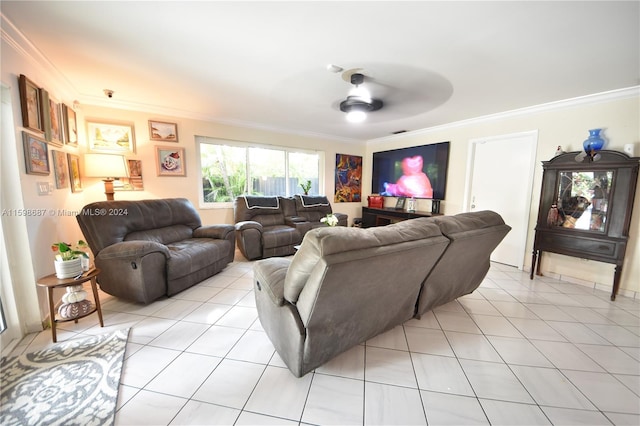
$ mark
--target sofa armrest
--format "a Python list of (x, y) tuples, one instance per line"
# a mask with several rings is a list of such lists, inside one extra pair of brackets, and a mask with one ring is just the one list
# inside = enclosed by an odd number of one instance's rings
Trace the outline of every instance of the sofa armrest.
[(258, 297), (262, 294), (266, 294), (273, 304), (277, 306), (281, 306), (285, 304), (284, 293), (284, 286), (286, 274), (291, 263), (289, 259), (279, 258), (270, 258), (262, 260), (256, 262), (254, 266), (254, 291)]
[(164, 245), (154, 241), (136, 240), (129, 241), (124, 241), (109, 246), (100, 251), (98, 255), (102, 260), (115, 259), (122, 259), (131, 258), (132, 260), (153, 253), (161, 253), (168, 259), (170, 255), (169, 249)]
[(294, 226), (293, 224), (301, 222), (306, 222), (307, 220), (306, 218), (299, 216), (285, 216), (285, 224), (287, 224), (289, 226)]
[(258, 222), (254, 221), (240, 221), (242, 222), (237, 222), (235, 225), (235, 230), (238, 231), (242, 231), (250, 229), (255, 229), (259, 231), (260, 232), (262, 232), (263, 228), (262, 224)]
[(298, 222), (292, 225), (299, 231), (301, 236), (304, 237), (305, 234), (312, 229), (313, 229), (313, 226), (311, 222), (306, 221), (302, 222)]
[(235, 228), (233, 225), (220, 224), (216, 225), (201, 226), (195, 229), (193, 233), (193, 237), (198, 238), (225, 239), (229, 238), (229, 234), (234, 234)]
[(341, 226), (348, 226), (348, 216), (347, 214), (334, 212), (333, 214), (335, 215), (338, 220), (338, 225)]
[(299, 232), (302, 237), (309, 231), (313, 228), (312, 224), (304, 217), (296, 216), (289, 216), (285, 218), (285, 224), (292, 227), (296, 228)]

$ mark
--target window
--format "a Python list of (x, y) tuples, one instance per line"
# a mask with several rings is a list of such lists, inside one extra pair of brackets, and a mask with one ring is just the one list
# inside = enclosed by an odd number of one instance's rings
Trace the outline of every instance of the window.
[(259, 146), (201, 137), (195, 137), (199, 148), (200, 166), (202, 179), (201, 190), (201, 201), (203, 205), (228, 207), (220, 203), (231, 203), (239, 195), (245, 194), (270, 196), (275, 195), (288, 196), (302, 192), (301, 184), (311, 181), (311, 192), (319, 194), (321, 152), (263, 145)]

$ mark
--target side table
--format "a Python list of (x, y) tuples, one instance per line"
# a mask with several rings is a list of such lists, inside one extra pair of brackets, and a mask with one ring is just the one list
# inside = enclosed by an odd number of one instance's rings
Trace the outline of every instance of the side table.
[[(62, 279), (57, 278), (55, 273), (41, 278), (37, 281), (37, 285), (41, 287), (46, 287), (48, 292), (48, 300), (53, 342), (57, 342), (56, 331), (56, 324), (60, 322), (77, 321), (82, 318), (97, 312), (98, 314), (100, 326), (104, 326), (100, 302), (98, 293), (96, 277), (100, 274), (101, 269), (95, 268), (87, 272), (85, 272), (77, 279), (72, 278)], [(95, 304), (94, 308), (87, 313), (74, 318), (67, 319), (56, 316), (56, 312), (54, 307), (53, 294), (54, 288), (65, 288), (70, 286), (74, 286), (82, 284), (90, 280)]]

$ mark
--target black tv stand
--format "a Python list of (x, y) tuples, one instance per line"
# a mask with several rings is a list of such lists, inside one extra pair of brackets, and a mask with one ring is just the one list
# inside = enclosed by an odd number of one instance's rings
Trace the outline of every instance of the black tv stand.
[(420, 211), (410, 212), (402, 210), (397, 210), (394, 208), (376, 208), (362, 207), (362, 227), (365, 228), (379, 226), (383, 226), (409, 219), (424, 217), (439, 216), (442, 214), (435, 214), (430, 212)]

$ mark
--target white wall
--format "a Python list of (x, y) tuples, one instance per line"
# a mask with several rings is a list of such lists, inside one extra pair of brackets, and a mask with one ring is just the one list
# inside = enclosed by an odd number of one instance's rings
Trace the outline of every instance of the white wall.
[[(363, 156), (365, 149), (364, 145), (349, 145), (331, 140), (231, 126), (182, 118), (160, 116), (143, 112), (129, 111), (92, 106), (82, 105), (78, 113), (80, 140), (86, 141), (84, 120), (95, 119), (133, 123), (136, 137), (136, 153), (126, 158), (142, 160), (144, 191), (116, 191), (115, 199), (136, 199), (170, 197), (187, 197), (197, 207), (203, 223), (234, 223), (233, 210), (229, 208), (199, 208), (199, 192), (201, 185), (195, 141), (195, 136), (205, 136), (223, 140), (249, 142), (259, 144), (293, 147), (323, 151), (325, 156), (324, 179), (322, 188), (331, 201), (333, 201), (335, 157), (337, 153)], [(155, 146), (173, 146), (185, 148), (186, 162), (186, 177), (157, 176), (155, 165)], [(178, 144), (149, 141), (148, 119), (177, 122), (179, 139)], [(83, 203), (104, 199), (102, 181), (86, 179)], [(360, 203), (332, 203), (334, 211), (348, 214), (351, 221), (355, 215), (360, 215)]]
[[(497, 116), (457, 123), (369, 142), (365, 159), (370, 159), (373, 152), (395, 148), (447, 141), (451, 142), (446, 198), (441, 205), (441, 213), (454, 214), (464, 211), (464, 197), (469, 141), (473, 139), (536, 130), (539, 134), (532, 201), (529, 213), (529, 229), (524, 264), (530, 269), (535, 225), (537, 217), (542, 176), (541, 161), (551, 159), (560, 144), (565, 151), (582, 151), (582, 143), (588, 136), (588, 129), (604, 128), (603, 134), (608, 141), (605, 149), (622, 151), (625, 144), (634, 144), (636, 156), (640, 155), (640, 100), (638, 88), (615, 93), (596, 95), (579, 100), (546, 106), (501, 117)], [(544, 274), (562, 277), (563, 279), (586, 284), (600, 284), (604, 290), (612, 288), (614, 265), (553, 254), (544, 253), (542, 263), (542, 270)], [(634, 295), (628, 292), (640, 292), (640, 185), (636, 194), (628, 246), (621, 281), (621, 294)], [(365, 167), (363, 179), (365, 194), (370, 191), (371, 169)], [(418, 209), (430, 211), (430, 201), (420, 199)], [(509, 161), (509, 158), (496, 158), (496, 168), (502, 162)]]

